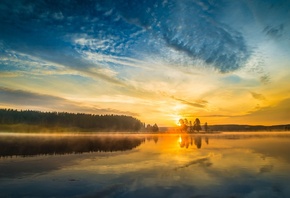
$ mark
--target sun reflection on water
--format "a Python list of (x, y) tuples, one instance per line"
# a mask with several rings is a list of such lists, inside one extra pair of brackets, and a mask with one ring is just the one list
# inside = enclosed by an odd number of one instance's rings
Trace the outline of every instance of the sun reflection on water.
[[(48, 155), (23, 158), (12, 158), (8, 157), (0, 158), (0, 170), (7, 170), (0, 173), (0, 177), (7, 179), (0, 181), (0, 192), (15, 195), (14, 197), (21, 197), (21, 191), (12, 191), (12, 184), (16, 178), (22, 177), (18, 182), (29, 191), (31, 197), (38, 197), (49, 187), (48, 197), (64, 197), (63, 188), (67, 192), (72, 189), (67, 182), (81, 186), (82, 190), (79, 195), (93, 194), (97, 193), (95, 197), (105, 192), (108, 198), (121, 192), (131, 197), (146, 197), (148, 190), (152, 193), (152, 197), (170, 197), (171, 193), (177, 194), (181, 197), (199, 196), (206, 197), (230, 197), (230, 195), (239, 195), (239, 197), (256, 197), (254, 195), (261, 197), (288, 197), (290, 193), (287, 187), (290, 181), (289, 155), (290, 135), (274, 134), (265, 138), (260, 134), (254, 133), (241, 134), (237, 133), (212, 135), (179, 133), (181, 134), (144, 134), (134, 135), (130, 134), (117, 136), (83, 136), (62, 138), (50, 137), (45, 138), (61, 141), (61, 145), (53, 141), (49, 148), (54, 146), (77, 145), (79, 149), (81, 144), (86, 148), (98, 145), (101, 149), (93, 151), (75, 154)], [(14, 140), (26, 146), (24, 150), (32, 148), (28, 141), (20, 141), (9, 136), (10, 141)], [(38, 146), (43, 145), (41, 136)], [(45, 185), (47, 181), (52, 181), (49, 186)], [(11, 148), (14, 148), (15, 142), (11, 142)], [(181, 190), (185, 194), (178, 194)], [(60, 192), (58, 186), (62, 187)], [(116, 148), (116, 144), (121, 145)], [(38, 188), (34, 188), (37, 183)], [(75, 142), (78, 138), (79, 143)], [(246, 187), (247, 191), (243, 191)]]
[(182, 139), (181, 135), (179, 135), (178, 142), (180, 145), (182, 143)]

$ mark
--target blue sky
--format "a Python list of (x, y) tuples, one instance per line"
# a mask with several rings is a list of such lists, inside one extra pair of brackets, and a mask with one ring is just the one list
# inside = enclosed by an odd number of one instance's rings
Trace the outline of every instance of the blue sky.
[(126, 114), (135, 116), (147, 123), (159, 123), (164, 126), (174, 124), (181, 116), (192, 120), (198, 117), (204, 122), (214, 123), (284, 124), (290, 122), (289, 66), (290, 42), (290, 1), (271, 1), (189, 0), (139, 1), (135, 0), (111, 1), (78, 1), (74, 0), (58, 1), (38, 1), (2, 0), (0, 6), (0, 107), (5, 108), (30, 109), (45, 111), (62, 111), (104, 114)]

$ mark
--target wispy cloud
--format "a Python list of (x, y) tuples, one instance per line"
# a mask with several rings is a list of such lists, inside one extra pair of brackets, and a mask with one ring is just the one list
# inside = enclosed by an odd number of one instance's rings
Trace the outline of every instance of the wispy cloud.
[(123, 111), (115, 109), (109, 108), (102, 108), (94, 106), (89, 106), (86, 104), (69, 100), (64, 98), (59, 97), (50, 95), (35, 93), (23, 90), (16, 90), (3, 87), (0, 87), (0, 106), (6, 106), (16, 108), (24, 108), (39, 109), (47, 111), (55, 111), (55, 110), (59, 111), (80, 112), (88, 113), (103, 114), (123, 114), (135, 116), (138, 116), (138, 114), (128, 111)]
[(73, 105), (70, 102), (62, 98), (43, 94), (33, 93), (28, 91), (9, 89), (11, 88), (0, 87), (0, 93), (1, 97), (0, 102), (3, 104), (20, 105), (24, 106), (49, 107), (56, 106), (61, 107), (65, 104), (69, 105)]
[(209, 157), (204, 157), (202, 158), (196, 159), (192, 161), (191, 161), (186, 164), (182, 166), (177, 167), (173, 170), (177, 170), (189, 167), (190, 166), (198, 164), (204, 166), (209, 167), (213, 164), (210, 159)]
[[(1, 105), (13, 106), (28, 108), (35, 104), (35, 108), (68, 109), (72, 111), (119, 112), (133, 114), (125, 110), (137, 104), (133, 111), (137, 114), (144, 114), (143, 118), (153, 120), (186, 115), (207, 116), (215, 120), (237, 119), (262, 110), (266, 104), (271, 105), (278, 101), (276, 94), (281, 98), (288, 97), (286, 88), (289, 77), (288, 66), (289, 36), (289, 1), (215, 1), (201, 0), (189, 1), (185, 0), (155, 1), (122, 0), (116, 1), (86, 1), (82, 3), (72, 0), (51, 2), (43, 1), (2, 0), (0, 4), (0, 69)], [(262, 95), (254, 90), (263, 90)], [(284, 110), (280, 107), (281, 115), (284, 115)], [(105, 95), (109, 101), (102, 100)]]
[[(184, 1), (173, 1), (162, 6), (162, 11), (157, 8), (151, 9), (149, 4), (144, 4), (145, 10), (148, 5), (148, 13), (141, 11), (137, 13), (135, 12), (129, 14), (121, 12), (128, 21), (135, 21), (133, 24), (139, 25), (147, 30), (148, 34), (157, 35), (158, 42), (165, 42), (168, 47), (186, 54), (194, 59), (198, 59), (203, 60), (206, 64), (215, 68), (221, 72), (226, 72), (233, 71), (243, 66), (249, 57), (250, 56), (250, 52), (241, 33), (218, 21), (210, 11), (212, 10), (214, 6), (209, 4), (200, 2), (199, 3)], [(206, 7), (209, 9), (204, 9)]]
[(0, 70), (4, 71), (3, 75), (8, 76), (8, 73), (10, 76), (21, 75), (76, 75), (89, 77), (95, 79), (100, 79), (113, 84), (123, 86), (126, 84), (120, 80), (116, 78), (116, 72), (105, 67), (101, 67), (92, 63), (92, 64), (79, 60), (75, 61), (68, 58), (68, 61), (56, 61), (53, 57), (49, 57), (47, 61), (45, 58), (44, 60), (42, 56), (38, 57), (20, 52), (13, 51), (6, 49), (6, 53), (0, 56)]
[(262, 101), (266, 100), (265, 96), (261, 94), (254, 92), (250, 92), (253, 98), (254, 98), (258, 100), (262, 100)]
[(281, 24), (277, 26), (273, 26), (269, 25), (264, 28), (263, 32), (265, 32), (265, 34), (271, 37), (275, 38), (279, 38), (283, 36), (284, 26), (285, 25)]
[(201, 108), (205, 108), (207, 103), (208, 103), (208, 102), (204, 100), (200, 100), (195, 102), (191, 102), (178, 98), (177, 98), (173, 96), (171, 96), (171, 98), (184, 104), (194, 107)]
[(219, 114), (211, 115), (213, 114), (209, 115), (201, 115), (198, 117), (210, 117), (208, 118), (213, 117), (221, 118), (226, 117), (235, 117), (235, 115), (227, 115)]
[(260, 77), (260, 81), (264, 84), (266, 84), (270, 83), (271, 80), (269, 75), (265, 74)]
[(261, 107), (255, 108), (255, 110), (245, 113), (247, 114), (240, 115), (233, 117), (230, 118), (232, 122), (236, 123), (253, 124), (253, 123), (258, 124), (268, 125), (279, 124), (286, 124), (290, 122), (289, 111), (290, 113), (290, 98), (286, 98), (275, 105), (270, 105), (265, 107)]

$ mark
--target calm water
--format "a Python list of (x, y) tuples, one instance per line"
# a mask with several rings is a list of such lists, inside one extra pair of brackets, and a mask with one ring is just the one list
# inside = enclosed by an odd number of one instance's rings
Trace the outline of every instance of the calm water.
[(136, 135), (131, 134), (111, 135), (100, 134), (96, 135), (30, 135), (0, 134), (0, 197), (200, 197), (290, 197), (290, 133), (224, 133), (220, 134), (196, 135), (165, 134), (155, 135), (140, 134)]

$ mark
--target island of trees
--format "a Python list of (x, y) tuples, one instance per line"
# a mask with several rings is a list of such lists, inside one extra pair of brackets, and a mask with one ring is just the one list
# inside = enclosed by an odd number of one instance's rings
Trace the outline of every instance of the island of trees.
[[(185, 117), (185, 119), (180, 119), (179, 122), (179, 128), (181, 132), (198, 132), (202, 130), (201, 123), (199, 119), (200, 118), (196, 118), (194, 122), (193, 123), (192, 125), (192, 121), (188, 121)], [(208, 130), (208, 128), (207, 121), (204, 125), (204, 131), (207, 132)]]
[(134, 132), (138, 131), (142, 128), (144, 124), (139, 120), (131, 116), (121, 115), (101, 115), (78, 113), (56, 112), (45, 112), (26, 110), (0, 109), (0, 131), (17, 131), (25, 132), (58, 131), (86, 131), (90, 132), (107, 131)]
[(144, 131), (149, 132), (159, 132), (159, 128), (157, 124), (155, 122), (155, 124), (151, 126), (149, 123), (146, 127), (146, 130)]
[(244, 132), (265, 131), (289, 131), (290, 129), (290, 124), (280, 125), (265, 126), (263, 125), (244, 125), (232, 124), (216, 125), (212, 125), (209, 127), (207, 122), (206, 122), (202, 125), (200, 120), (198, 119), (200, 118), (196, 118), (194, 122), (190, 121), (189, 122), (186, 118), (184, 119), (180, 119), (178, 123), (179, 123), (178, 131), (181, 132), (187, 132), (191, 133), (193, 132), (197, 132), (197, 133), (201, 131), (204, 132)]

